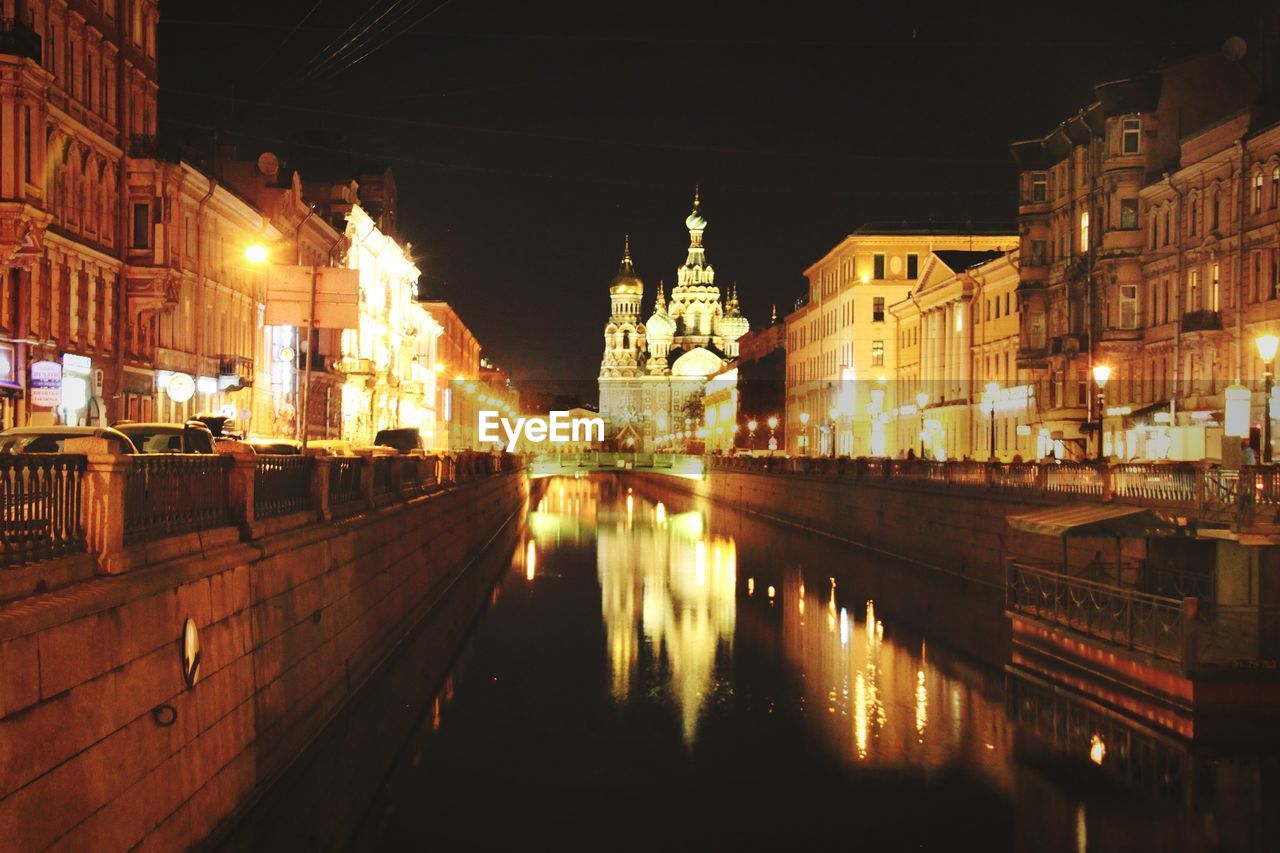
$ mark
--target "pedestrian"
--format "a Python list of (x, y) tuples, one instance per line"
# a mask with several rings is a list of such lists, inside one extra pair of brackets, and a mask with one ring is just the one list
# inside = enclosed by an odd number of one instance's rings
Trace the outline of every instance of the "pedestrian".
[(1247, 439), (1243, 439), (1241, 445), (1241, 466), (1246, 467), (1255, 466), (1257, 462), (1256, 454), (1251, 444)]
[(913, 460), (916, 458), (916, 454), (914, 448), (911, 448), (907, 451), (905, 459), (909, 460)]

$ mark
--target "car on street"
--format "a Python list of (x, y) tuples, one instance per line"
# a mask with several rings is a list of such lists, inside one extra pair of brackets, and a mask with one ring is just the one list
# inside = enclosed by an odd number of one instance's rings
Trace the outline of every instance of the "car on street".
[(356, 456), (351, 442), (339, 439), (324, 439), (307, 441), (307, 452), (335, 456)]
[(134, 454), (138, 452), (130, 438), (119, 430), (110, 427), (64, 426), (39, 426), (15, 427), (0, 432), (0, 454), (46, 453), (61, 453), (67, 440), (75, 438), (102, 438), (114, 443), (119, 453)]
[(301, 455), (302, 451), (301, 442), (292, 439), (274, 438), (251, 438), (240, 443), (247, 446), (255, 453), (262, 455)]
[(185, 424), (169, 423), (143, 423), (125, 422), (117, 423), (114, 428), (129, 437), (140, 454), (166, 453), (211, 454), (215, 452), (213, 437), (209, 428), (201, 421), (190, 421)]
[(390, 428), (379, 430), (376, 434), (374, 441), (375, 445), (391, 448), (400, 453), (406, 453), (423, 450), (423, 442), (421, 434), (417, 428)]

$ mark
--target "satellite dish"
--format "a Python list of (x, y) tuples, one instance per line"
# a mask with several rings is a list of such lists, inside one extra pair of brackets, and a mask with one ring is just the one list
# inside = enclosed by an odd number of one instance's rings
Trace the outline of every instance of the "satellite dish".
[(1243, 59), (1247, 51), (1247, 42), (1241, 37), (1237, 36), (1233, 36), (1226, 39), (1222, 47), (1222, 53), (1225, 59), (1234, 62), (1238, 62)]
[(257, 167), (262, 174), (269, 177), (273, 177), (279, 172), (279, 159), (274, 153), (268, 152), (264, 152), (259, 157), (257, 161)]

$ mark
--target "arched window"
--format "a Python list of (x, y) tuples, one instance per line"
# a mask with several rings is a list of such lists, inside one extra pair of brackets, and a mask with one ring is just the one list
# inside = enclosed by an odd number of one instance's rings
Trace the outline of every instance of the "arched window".
[(1211, 197), (1211, 230), (1217, 231), (1220, 226), (1220, 213), (1221, 207), (1219, 190), (1215, 187)]
[(1083, 211), (1080, 215), (1079, 235), (1080, 237), (1080, 252), (1084, 253), (1088, 252), (1090, 244), (1090, 236), (1089, 229), (1090, 227), (1088, 211)]
[(630, 334), (629, 330), (624, 330), (622, 334), (622, 349), (626, 350), (630, 350)]
[(1197, 231), (1197, 224), (1200, 213), (1199, 200), (1198, 196), (1192, 196), (1189, 201), (1188, 234), (1192, 236), (1196, 235)]
[(1255, 174), (1253, 184), (1253, 213), (1261, 213), (1262, 205), (1263, 176), (1260, 170)]
[(1270, 208), (1275, 210), (1280, 203), (1280, 164), (1273, 167), (1271, 178)]

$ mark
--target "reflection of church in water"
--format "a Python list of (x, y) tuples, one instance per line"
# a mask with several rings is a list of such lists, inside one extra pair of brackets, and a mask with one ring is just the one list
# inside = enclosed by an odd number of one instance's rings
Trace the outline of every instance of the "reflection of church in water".
[(613, 696), (620, 703), (658, 687), (666, 692), (678, 713), (684, 741), (694, 742), (701, 712), (723, 686), (716, 665), (727, 666), (733, 643), (736, 608), (736, 547), (733, 538), (705, 534), (703, 516), (693, 511), (666, 518), (663, 504), (651, 505), (627, 495), (626, 515), (602, 518), (597, 529), (597, 562)]
[(732, 363), (738, 355), (738, 340), (749, 330), (749, 322), (740, 312), (735, 288), (722, 303), (720, 290), (715, 284), (713, 267), (707, 262), (702, 241), (707, 222), (700, 211), (700, 201), (696, 192), (693, 210), (685, 221), (691, 239), (685, 263), (677, 271), (677, 281), (668, 304), (660, 282), (654, 308), (647, 322), (640, 322), (644, 286), (636, 271), (627, 242), (619, 269), (610, 286), (611, 314), (604, 333), (605, 345), (599, 377), (600, 413), (607, 423), (607, 437), (614, 439), (634, 435), (641, 448), (652, 447), (655, 436), (683, 426), (685, 404), (690, 397), (701, 394), (707, 379)]

